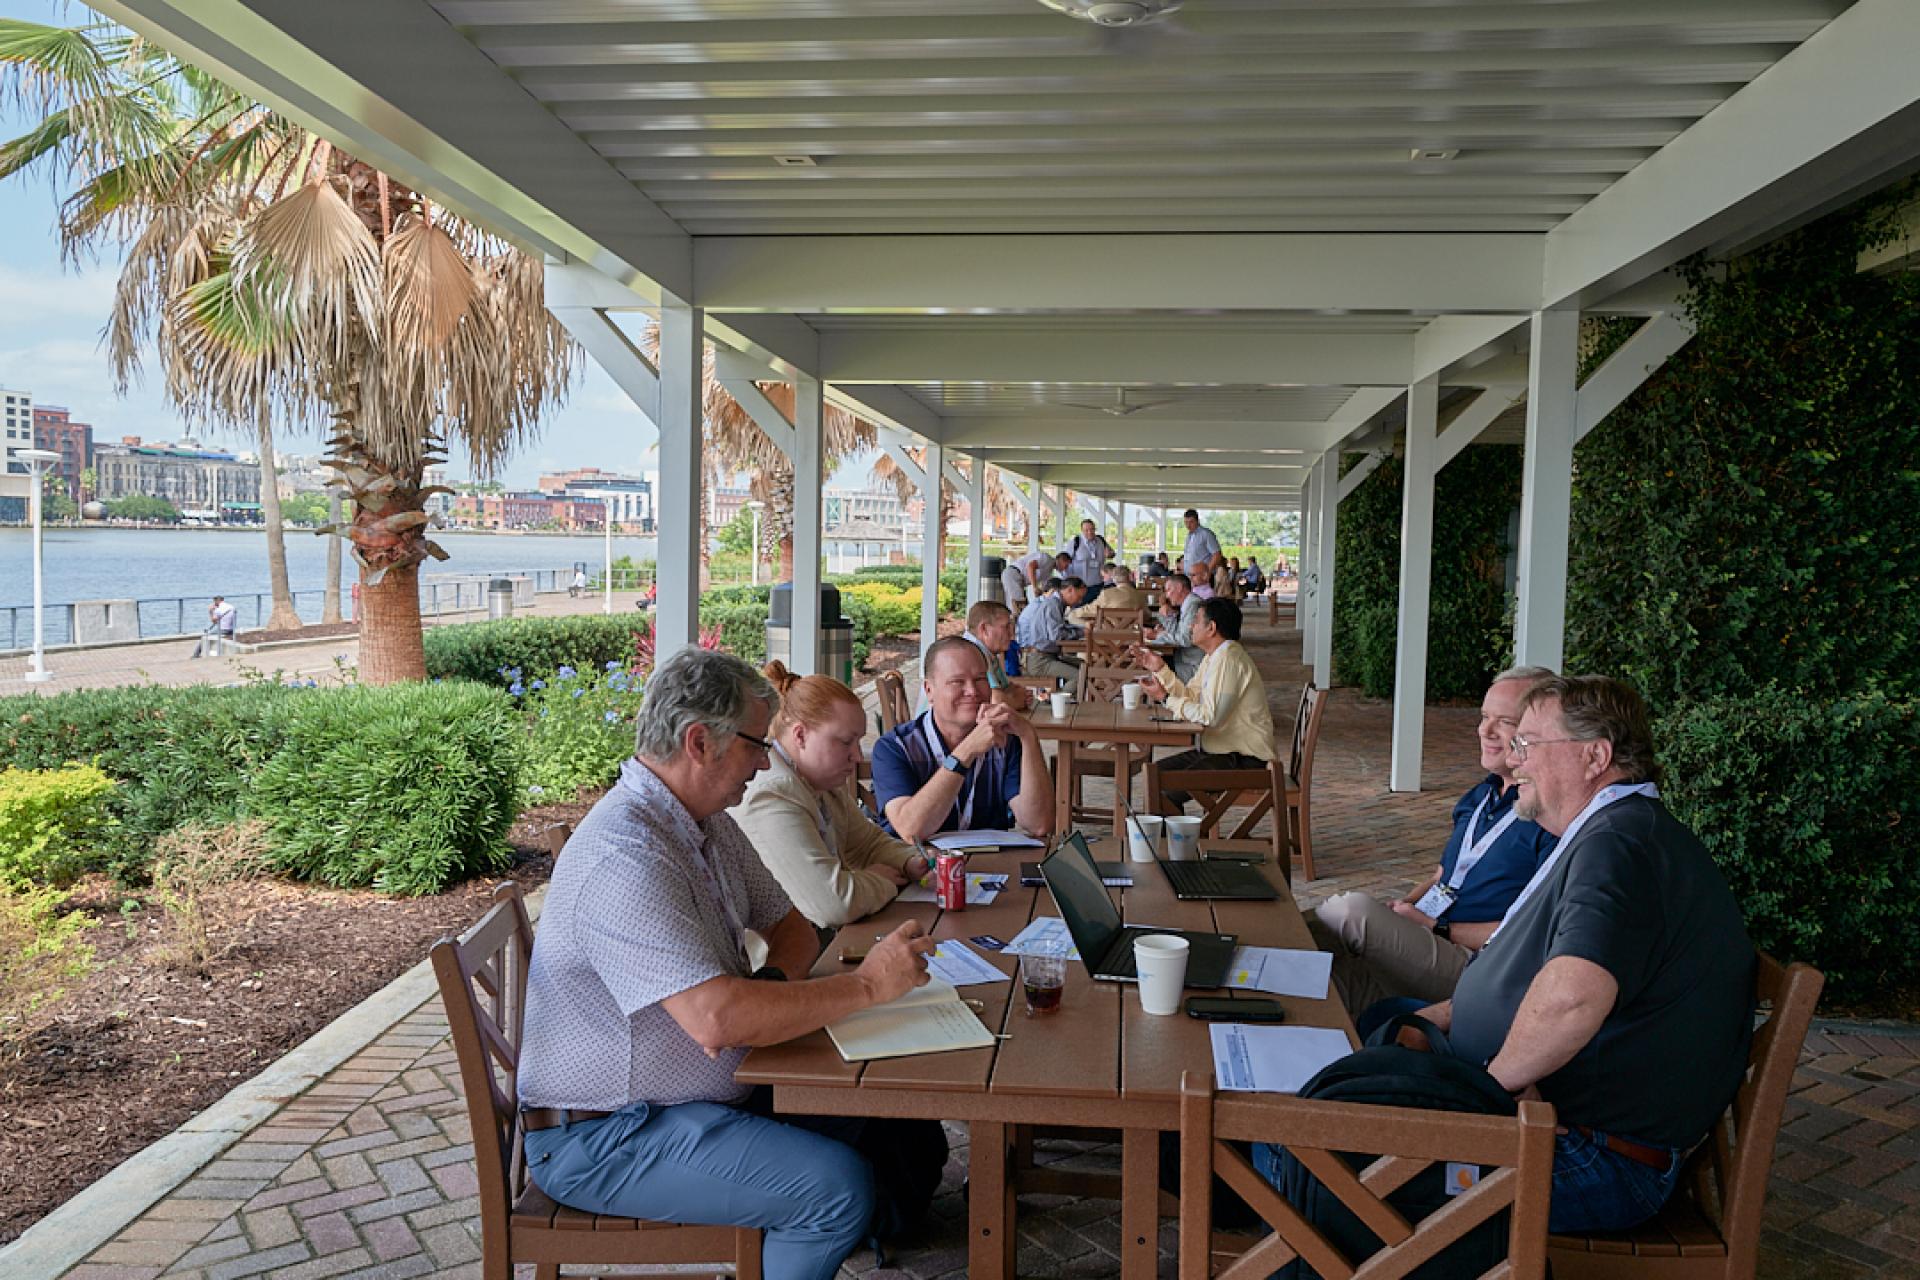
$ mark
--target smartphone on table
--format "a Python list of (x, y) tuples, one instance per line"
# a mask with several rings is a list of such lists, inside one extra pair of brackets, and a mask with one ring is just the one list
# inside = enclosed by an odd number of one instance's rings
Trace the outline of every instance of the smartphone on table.
[(1209, 1021), (1257, 1023), (1279, 1023), (1285, 1021), (1285, 1010), (1277, 1000), (1261, 998), (1235, 999), (1203, 997), (1190, 997), (1185, 1004), (1186, 1014), (1192, 1018)]

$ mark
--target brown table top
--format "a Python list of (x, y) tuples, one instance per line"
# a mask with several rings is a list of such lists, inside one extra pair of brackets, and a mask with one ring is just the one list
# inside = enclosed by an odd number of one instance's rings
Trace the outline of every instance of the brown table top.
[(1145, 702), (1131, 711), (1118, 702), (1094, 701), (1076, 702), (1069, 706), (1066, 717), (1055, 717), (1049, 704), (1043, 700), (1034, 707), (1029, 719), (1041, 740), (1064, 740), (1102, 742), (1124, 741), (1152, 745), (1190, 746), (1205, 729), (1205, 725), (1176, 718), (1162, 706)]
[[(1005, 1037), (995, 1047), (854, 1064), (843, 1062), (824, 1031), (751, 1052), (737, 1073), (740, 1080), (784, 1090), (800, 1090), (797, 1101), (847, 1114), (901, 1114), (902, 1093), (917, 1095), (914, 1113), (953, 1119), (992, 1119), (1005, 1110), (1008, 1122), (1032, 1122), (1034, 1102), (1045, 1103), (1054, 1124), (1175, 1128), (1181, 1073), (1213, 1068), (1208, 1024), (1179, 1014), (1163, 1017), (1144, 1014), (1133, 986), (1093, 981), (1082, 963), (1070, 962), (1061, 1010), (1051, 1016), (1028, 1018), (1017, 982), (1017, 958), (975, 947), (976, 951), (1015, 981), (966, 987), (962, 995), (986, 1001), (982, 1022)], [(1275, 867), (1260, 868), (1284, 893), (1270, 902), (1180, 901), (1152, 864), (1131, 864), (1135, 885), (1112, 890), (1127, 922), (1236, 934), (1242, 944), (1310, 949), (1313, 945), (1301, 914)], [(845, 971), (838, 954), (846, 944), (886, 932), (908, 917), (920, 919), (939, 940), (989, 934), (1010, 941), (1035, 915), (1056, 915), (1050, 893), (1018, 885), (1019, 862), (1036, 860), (1032, 850), (973, 855), (970, 870), (1009, 873), (1009, 885), (991, 905), (946, 913), (929, 904), (895, 904), (843, 930), (816, 965), (816, 976)], [(1331, 992), (1323, 1001), (1277, 996), (1293, 1024), (1353, 1030), (1347, 1012)], [(1119, 840), (1095, 842), (1095, 857), (1123, 857)], [(1207, 994), (1235, 997), (1262, 994), (1224, 990)]]

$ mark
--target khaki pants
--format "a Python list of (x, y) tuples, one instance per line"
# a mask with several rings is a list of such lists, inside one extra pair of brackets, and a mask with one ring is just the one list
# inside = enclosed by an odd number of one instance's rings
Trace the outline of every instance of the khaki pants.
[(1075, 688), (1080, 674), (1080, 666), (1057, 655), (1034, 649), (1021, 649), (1019, 656), (1021, 675), (1050, 678), (1065, 678), (1069, 692)]
[(1460, 975), (1472, 953), (1465, 947), (1441, 938), (1419, 924), (1395, 913), (1388, 904), (1362, 892), (1347, 892), (1328, 899), (1305, 917), (1317, 945), (1333, 954), (1332, 980), (1350, 1014), (1357, 1017), (1364, 1009), (1384, 998), (1409, 996), (1435, 1002), (1450, 998)]

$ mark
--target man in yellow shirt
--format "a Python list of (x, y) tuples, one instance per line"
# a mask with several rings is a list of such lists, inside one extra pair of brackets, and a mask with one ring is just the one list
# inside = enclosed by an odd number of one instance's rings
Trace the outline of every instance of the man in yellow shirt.
[[(1195, 750), (1179, 753), (1157, 763), (1160, 772), (1262, 768), (1277, 757), (1273, 725), (1263, 681), (1255, 665), (1239, 641), (1242, 630), (1242, 611), (1235, 601), (1218, 597), (1201, 602), (1192, 623), (1191, 640), (1204, 656), (1191, 681), (1183, 681), (1160, 656), (1141, 646), (1131, 651), (1135, 660), (1151, 674), (1140, 682), (1149, 699), (1164, 704), (1178, 718), (1207, 726)], [(1166, 799), (1182, 807), (1190, 797), (1185, 793), (1169, 789)]]

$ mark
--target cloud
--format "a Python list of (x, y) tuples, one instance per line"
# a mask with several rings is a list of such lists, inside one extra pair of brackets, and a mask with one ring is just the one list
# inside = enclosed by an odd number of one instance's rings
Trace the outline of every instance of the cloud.
[(85, 321), (97, 332), (104, 329), (109, 317), (119, 270), (104, 266), (92, 266), (75, 273), (50, 268), (25, 269), (0, 262), (0, 313), (30, 322), (43, 323), (49, 320)]

